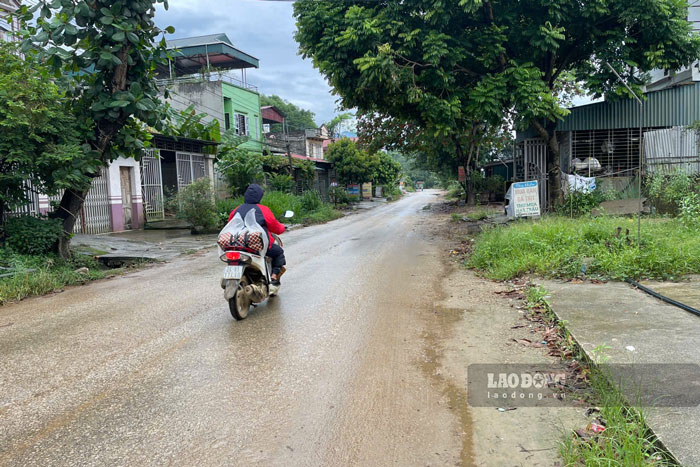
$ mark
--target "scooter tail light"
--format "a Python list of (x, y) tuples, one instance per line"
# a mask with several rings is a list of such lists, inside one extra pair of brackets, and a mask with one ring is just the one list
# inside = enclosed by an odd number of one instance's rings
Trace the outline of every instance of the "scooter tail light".
[(240, 252), (236, 252), (230, 251), (232, 252), (226, 252), (225, 255), (228, 260), (240, 260), (241, 256)]

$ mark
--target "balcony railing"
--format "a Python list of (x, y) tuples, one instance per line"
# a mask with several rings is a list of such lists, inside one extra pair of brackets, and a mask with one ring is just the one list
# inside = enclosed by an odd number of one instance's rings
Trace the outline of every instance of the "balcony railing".
[(247, 90), (257, 93), (258, 91), (258, 87), (226, 74), (214, 73), (201, 75), (193, 75), (173, 78), (171, 79), (161, 79), (157, 80), (158, 86), (166, 86), (179, 83), (188, 83), (213, 82), (222, 81)]

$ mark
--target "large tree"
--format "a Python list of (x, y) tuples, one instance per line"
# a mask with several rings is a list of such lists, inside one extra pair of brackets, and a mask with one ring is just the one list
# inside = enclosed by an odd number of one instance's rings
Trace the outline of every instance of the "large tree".
[(356, 183), (361, 184), (372, 181), (376, 175), (376, 169), (379, 162), (378, 158), (375, 153), (371, 154), (358, 148), (354, 142), (348, 138), (343, 138), (331, 144), (330, 144), (325, 158), (334, 164), (334, 170), (338, 181), (342, 184)]
[(303, 56), (313, 58), (314, 63), (330, 82), (346, 108), (356, 108), (362, 113), (377, 114), (418, 127), (430, 137), (451, 140), (461, 160), (472, 151), (473, 136), (481, 128), (500, 127), (504, 119), (512, 118), (519, 127), (534, 126), (550, 147), (549, 168), (553, 197), (559, 198), (559, 149), (554, 130), (558, 120), (567, 114), (560, 96), (572, 83), (581, 82), (591, 94), (624, 95), (626, 91), (604, 64), (608, 62), (637, 90), (644, 83), (645, 72), (654, 68), (676, 69), (697, 59), (700, 49), (700, 38), (691, 33), (686, 0), (521, 0), (416, 0), (408, 2), (347, 0), (339, 1), (298, 0), (294, 6), (298, 29), (296, 36)]
[[(90, 161), (83, 169), (91, 178), (99, 175), (93, 164), (106, 165), (120, 156), (138, 156), (148, 136), (145, 130), (146, 125), (158, 129), (163, 126), (163, 107), (159, 100), (159, 90), (155, 80), (156, 65), (167, 63), (165, 39), (156, 40), (163, 32), (154, 23), (155, 6), (159, 3), (167, 4), (167, 0), (39, 0), (33, 8), (22, 7), (21, 12), (27, 37), (23, 44), (24, 54), (38, 54), (65, 85), (69, 99), (66, 111), (74, 115), (80, 124), (82, 148)], [(70, 235), (84, 202), (89, 186), (65, 190), (55, 215), (62, 220), (64, 231)], [(58, 247), (60, 255), (70, 255), (67, 235)]]
[[(287, 130), (297, 131), (309, 128), (316, 128), (315, 115), (312, 111), (302, 108), (276, 95), (267, 96), (260, 95), (261, 106), (273, 106), (280, 110), (285, 116), (285, 121)], [(282, 125), (278, 124), (273, 124), (271, 129), (275, 132), (282, 132)]]
[(79, 135), (75, 119), (65, 112), (65, 97), (52, 81), (49, 70), (30, 56), (22, 59), (13, 43), (0, 42), (0, 225), (2, 225), (5, 213), (28, 201), (27, 195), (29, 191), (51, 195), (55, 194), (59, 189), (89, 184), (89, 178), (83, 175), (83, 171), (86, 161), (80, 147)]

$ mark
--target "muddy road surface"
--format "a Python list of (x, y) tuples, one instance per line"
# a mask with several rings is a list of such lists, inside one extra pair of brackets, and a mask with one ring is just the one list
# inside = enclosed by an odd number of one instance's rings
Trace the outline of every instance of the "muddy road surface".
[(468, 465), (473, 457), (470, 417), (462, 403), (464, 394), (447, 393), (434, 376), (436, 368), (430, 328), (445, 271), (444, 252), (429, 232), (430, 214), (421, 208), (436, 200), (436, 193), (427, 191), (324, 225), (284, 234), (289, 270), (285, 276), (280, 296), (253, 310), (246, 321), (234, 322), (218, 285), (223, 266), (211, 251), (124, 276), (0, 308), (0, 465), (394, 465)]

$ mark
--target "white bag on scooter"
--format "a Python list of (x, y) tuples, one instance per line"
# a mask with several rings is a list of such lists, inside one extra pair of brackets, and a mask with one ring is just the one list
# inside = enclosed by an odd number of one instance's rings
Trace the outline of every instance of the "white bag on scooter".
[[(259, 224), (256, 219), (256, 213), (255, 209), (250, 209), (246, 215), (244, 220), (238, 211), (228, 224), (223, 228), (219, 234), (219, 239), (226, 237), (231, 237), (235, 238), (246, 231), (248, 234), (259, 233), (263, 244), (263, 248), (260, 252), (261, 257), (265, 255), (269, 247), (269, 237), (266, 231)], [(221, 242), (217, 242), (219, 255), (220, 257), (226, 252), (222, 249)]]

